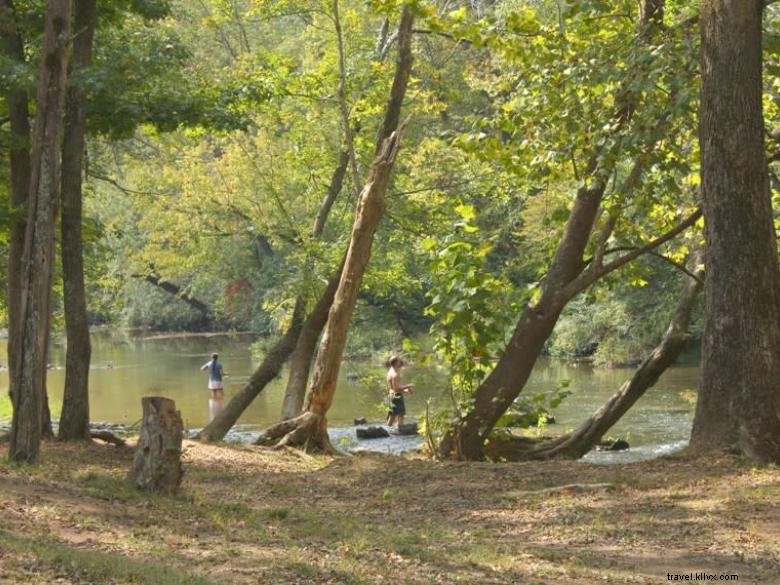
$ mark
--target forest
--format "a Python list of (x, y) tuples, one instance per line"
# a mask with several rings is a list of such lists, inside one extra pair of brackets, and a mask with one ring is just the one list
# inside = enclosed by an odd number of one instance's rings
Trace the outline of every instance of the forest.
[(730, 581), (780, 584), (780, 261), (780, 7), (766, 0), (0, 0), (0, 450), (0, 583), (638, 583)]

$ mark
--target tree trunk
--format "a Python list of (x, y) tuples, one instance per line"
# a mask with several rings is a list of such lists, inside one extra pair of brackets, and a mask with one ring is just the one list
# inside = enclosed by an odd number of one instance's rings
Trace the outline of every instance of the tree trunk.
[[(319, 316), (307, 320), (290, 361), (290, 372), (283, 402), (282, 419), (286, 420), (296, 417), (301, 413), (312, 364), (318, 341), (327, 320), (328, 307), (323, 307)], [(350, 139), (340, 155), (339, 161), (331, 179), (327, 194), (320, 206), (313, 230), (313, 237), (317, 238), (321, 237), (327, 217), (335, 200), (342, 188), (347, 169), (354, 154)], [(397, 127), (403, 100), (391, 95), (383, 124), (378, 137), (377, 153), (384, 140), (388, 138)], [(386, 19), (377, 44), (376, 59), (382, 62), (386, 55), (379, 50), (383, 44), (386, 33), (385, 29), (388, 21)], [(411, 51), (405, 56), (400, 56), (401, 60), (407, 59), (409, 63), (399, 62), (399, 67), (411, 69)], [(340, 67), (339, 93), (343, 92), (344, 70)], [(345, 117), (343, 121), (348, 133), (349, 119)], [(334, 1), (334, 15), (338, 10), (338, 4)], [(342, 261), (338, 274), (344, 269)], [(339, 102), (345, 104), (342, 94)], [(358, 176), (355, 164), (354, 176)], [(401, 91), (399, 86), (395, 91)]]
[(14, 336), (16, 346), (10, 384), (14, 407), (9, 456), (14, 461), (35, 462), (39, 452), (42, 422), (42, 410), (46, 370), (46, 344), (48, 333), (54, 249), (54, 234), (60, 183), (60, 143), (62, 131), (62, 111), (66, 79), (71, 6), (69, 0), (48, 0), (47, 7), (42, 61), (36, 99), (37, 107), (34, 139), (32, 153), (27, 225), (21, 268), (21, 290), (19, 308), (19, 319)]
[[(540, 298), (535, 305), (528, 304), (523, 310), (507, 346), (496, 366), (476, 390), (474, 407), (446, 433), (441, 445), (441, 454), (446, 457), (473, 460), (483, 459), (483, 447), (492, 432), (494, 425), (522, 391), (543, 348), (544, 344), (552, 332), (562, 311), (570, 300), (595, 279), (591, 275), (599, 274), (601, 257), (589, 265), (584, 261), (584, 254), (597, 220), (602, 199), (607, 185), (604, 178), (613, 174), (615, 157), (606, 155), (606, 166), (601, 166), (599, 153), (594, 153), (583, 175), (591, 184), (579, 189), (553, 261), (543, 283)], [(619, 88), (616, 93), (616, 133), (622, 132), (635, 111), (639, 97), (631, 94), (626, 88)], [(649, 37), (653, 27), (661, 26), (664, 2), (660, 0), (645, 0), (638, 33), (641, 38)], [(640, 173), (630, 179), (638, 180)], [(639, 161), (636, 168), (643, 168)]]
[[(20, 346), (15, 337), (19, 328), (21, 287), (21, 262), (23, 253), (26, 224), (26, 211), (25, 207), (29, 194), (30, 169), (31, 167), (30, 154), (31, 130), (29, 121), (28, 94), (25, 90), (17, 90), (10, 93), (7, 97), (11, 135), (10, 160), (11, 182), (10, 205), (16, 213), (12, 222), (9, 245), (8, 272), (7, 276), (8, 330), (9, 339), (7, 349), (8, 353), (9, 377), (13, 377), (14, 373), (13, 369), (18, 360), (15, 353)], [(24, 50), (22, 40), (16, 27), (13, 3), (9, 0), (0, 0), (0, 41), (3, 53), (16, 60), (24, 63)], [(11, 399), (14, 403), (14, 396), (12, 391)]]
[(343, 259), (336, 272), (330, 279), (325, 290), (310, 314), (304, 322), (293, 353), (290, 359), (290, 371), (283, 401), (282, 414), (282, 419), (286, 420), (298, 416), (302, 408), (313, 356), (321, 333), (327, 321), (329, 312), (334, 298), (344, 264)]
[(574, 432), (553, 440), (538, 442), (512, 438), (508, 441), (490, 440), (485, 447), (485, 453), (489, 458), (497, 460), (520, 460), (562, 458), (578, 459), (592, 450), (609, 430), (657, 381), (663, 372), (674, 363), (687, 345), (689, 338), (688, 328), (695, 301), (702, 286), (703, 268), (697, 268), (703, 256), (695, 253), (692, 261), (694, 278), (685, 273), (681, 293), (674, 313), (663, 339), (639, 367), (634, 374), (605, 404)]
[(413, 60), (411, 45), (413, 14), (408, 6), (404, 6), (399, 27), (399, 55), (395, 74), (380, 136), (389, 134), (378, 149), (366, 183), (359, 198), (349, 246), (338, 286), (315, 362), (315, 369), (303, 414), (269, 429), (264, 436), (269, 440), (280, 438), (279, 445), (303, 446), (308, 450), (334, 451), (328, 437), (326, 416), (333, 399), (349, 325), (364, 272), (369, 260), (374, 235), (383, 214), (385, 191), (400, 144), (400, 130), (396, 130)]
[(143, 397), (142, 402), (143, 414), (142, 425), (132, 468), (127, 479), (139, 489), (170, 495), (174, 495), (178, 490), (183, 474), (181, 459), (183, 425), (180, 412), (176, 410), (175, 401), (161, 397)]
[(204, 441), (218, 441), (223, 438), (245, 410), (272, 379), (278, 375), (287, 359), (294, 349), (302, 326), (303, 301), (299, 299), (294, 310), (291, 325), (282, 337), (271, 349), (243, 389), (235, 396), (231, 400), (199, 434), (197, 438)]
[(264, 435), (270, 439), (277, 438), (282, 429), (286, 429), (280, 444), (302, 446), (314, 450), (332, 451), (326, 428), (326, 414), (332, 403), (349, 325), (364, 272), (369, 260), (373, 237), (384, 210), (384, 194), (399, 146), (400, 134), (395, 133), (385, 142), (385, 147), (374, 162), (359, 201), (349, 249), (334, 300), (329, 312), (327, 322), (315, 363), (315, 370), (308, 394), (303, 414), (296, 418), (271, 428)]
[(315, 221), (312, 233), (315, 238), (320, 238), (324, 230), (325, 224), (331, 209), (343, 186), (344, 180), (349, 162), (350, 157), (348, 149), (340, 151), (338, 163), (331, 178), (328, 190), (325, 197), (320, 205)]
[[(324, 327), (343, 265), (343, 259), (334, 276), (330, 279), (325, 291), (313, 310), (304, 323), (294, 351), (290, 359), (290, 370), (282, 407), (282, 420), (293, 418), (300, 414), (304, 399), (311, 366), (318, 339)], [(325, 222), (336, 199), (342, 188), (350, 158), (348, 148), (340, 153), (338, 164), (332, 176), (326, 196), (320, 206), (312, 232), (313, 238), (320, 238), (324, 229)]]
[[(88, 382), (91, 351), (87, 313), (84, 277), (82, 236), (82, 180), (86, 130), (85, 92), (78, 79), (70, 84), (66, 98), (66, 109), (62, 161), (62, 193), (61, 238), (64, 292), (64, 306), (67, 340), (65, 384), (63, 403), (59, 426), (59, 438), (66, 440), (90, 440)], [(74, 26), (78, 33), (74, 39), (71, 70), (77, 74), (91, 65), (92, 44), (96, 22), (96, 0), (75, 0)]]
[(780, 462), (780, 275), (764, 145), (764, 128), (762, 106), (762, 22), (763, 0), (710, 0), (704, 3), (701, 19), (703, 64), (700, 110), (701, 179), (705, 227), (707, 278), (705, 289), (706, 312), (700, 390), (691, 438), (692, 446), (702, 449), (733, 449), (756, 460)]

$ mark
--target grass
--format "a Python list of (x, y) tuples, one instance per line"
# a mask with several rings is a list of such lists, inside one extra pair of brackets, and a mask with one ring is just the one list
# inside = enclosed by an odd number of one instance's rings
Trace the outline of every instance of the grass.
[(5, 392), (0, 395), (0, 422), (10, 421), (12, 417), (12, 407), (10, 399)]
[(114, 582), (157, 585), (215, 585), (216, 582), (182, 572), (160, 563), (138, 560), (119, 555), (91, 550), (85, 550), (66, 545), (51, 538), (41, 535), (34, 537), (22, 536), (0, 529), (0, 552), (33, 557), (38, 565), (35, 570), (46, 569), (62, 577), (66, 576), (78, 583)]
[[(741, 583), (769, 583), (780, 571), (779, 506), (780, 469), (754, 467), (736, 458), (705, 460), (682, 457), (625, 466), (600, 467), (568, 462), (517, 464), (433, 463), (426, 460), (370, 455), (345, 458), (309, 457), (251, 447), (189, 444), (182, 493), (172, 498), (135, 491), (124, 479), (133, 457), (130, 450), (46, 443), (41, 464), (31, 468), (0, 464), (0, 574), (10, 582), (131, 583), (473, 583), (500, 584), (512, 582), (574, 585), (597, 582), (622, 583), (664, 583), (666, 572), (686, 572), (691, 566), (710, 572), (739, 574)], [(613, 484), (613, 489), (542, 492), (538, 490), (572, 484)]]

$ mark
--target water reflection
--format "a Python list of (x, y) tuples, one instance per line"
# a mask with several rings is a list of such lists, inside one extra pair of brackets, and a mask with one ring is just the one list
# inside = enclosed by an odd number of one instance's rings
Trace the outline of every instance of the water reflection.
[(224, 398), (222, 397), (210, 397), (208, 403), (208, 421), (210, 424), (222, 410), (223, 406)]

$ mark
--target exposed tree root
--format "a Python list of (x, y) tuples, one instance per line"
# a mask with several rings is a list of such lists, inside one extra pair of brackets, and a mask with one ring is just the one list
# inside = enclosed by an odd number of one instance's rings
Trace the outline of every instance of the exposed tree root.
[(557, 493), (580, 493), (591, 490), (595, 491), (600, 490), (612, 490), (616, 488), (615, 484), (609, 483), (573, 483), (569, 484), (534, 490), (520, 490), (508, 492), (504, 495), (511, 497), (520, 497), (536, 495), (547, 495)]
[(98, 439), (111, 444), (118, 446), (123, 447), (127, 446), (126, 442), (121, 438), (110, 432), (106, 431), (91, 431), (89, 436), (93, 439)]
[(254, 443), (258, 445), (272, 446), (276, 449), (283, 449), (289, 447), (298, 448), (307, 453), (322, 453), (336, 456), (342, 454), (331, 444), (324, 422), (321, 417), (311, 412), (307, 411), (295, 418), (283, 421), (267, 429)]

